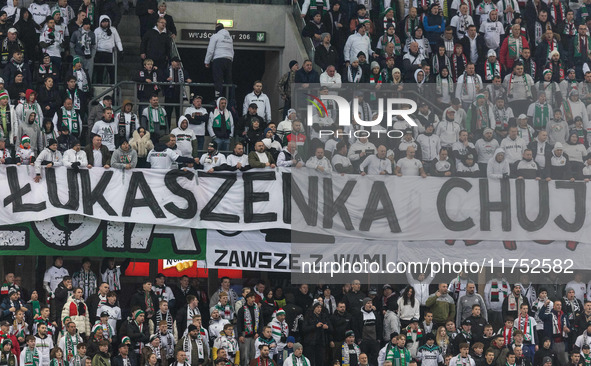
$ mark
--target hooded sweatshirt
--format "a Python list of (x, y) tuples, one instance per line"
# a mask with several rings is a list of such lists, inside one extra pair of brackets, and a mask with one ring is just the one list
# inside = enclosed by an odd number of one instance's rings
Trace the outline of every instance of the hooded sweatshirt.
[(510, 174), (510, 169), (509, 164), (505, 158), (499, 163), (496, 159), (497, 155), (501, 154), (505, 155), (505, 150), (502, 148), (497, 148), (494, 154), (493, 158), (490, 159), (487, 166), (487, 177), (489, 178), (500, 179)]
[(20, 144), (23, 135), (29, 135), (31, 148), (37, 156), (43, 149), (41, 134), (41, 128), (33, 121), (32, 123), (28, 123), (30, 114), (34, 111), (30, 110), (25, 113), (25, 122), (19, 124), (19, 130), (18, 135), (19, 137), (17, 143)]
[(232, 115), (226, 107), (222, 112), (219, 108), (221, 97), (216, 100), (216, 109), (210, 113), (210, 117), (208, 125), (208, 131), (210, 136), (217, 138), (224, 139), (228, 139), (234, 135), (234, 124)]
[[(102, 52), (113, 53), (115, 46), (121, 53), (123, 50), (121, 39), (116, 29), (110, 25), (112, 24), (110, 17), (106, 15), (102, 15), (99, 19), (99, 25), (94, 31), (96, 38), (96, 42), (97, 46), (96, 48), (97, 52)], [(100, 25), (104, 18), (109, 21), (109, 26), (105, 29), (101, 28)]]
[(233, 42), (232, 37), (226, 29), (219, 29), (210, 39), (207, 50), (205, 60), (205, 64), (209, 64), (213, 60), (223, 58), (233, 60), (234, 55)]
[(111, 159), (111, 166), (115, 169), (125, 169), (126, 165), (129, 164), (131, 165), (131, 168), (136, 168), (138, 155), (136, 151), (130, 147), (126, 152), (120, 147), (113, 152)]

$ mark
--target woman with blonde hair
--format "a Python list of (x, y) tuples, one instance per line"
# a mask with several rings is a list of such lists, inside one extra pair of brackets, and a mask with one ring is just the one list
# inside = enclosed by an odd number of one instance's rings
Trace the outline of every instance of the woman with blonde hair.
[(437, 330), (436, 337), (436, 343), (439, 347), (441, 350), (441, 352), (444, 356), (449, 350), (450, 352), (450, 340), (448, 335), (447, 334), (446, 329), (444, 326), (440, 326)]

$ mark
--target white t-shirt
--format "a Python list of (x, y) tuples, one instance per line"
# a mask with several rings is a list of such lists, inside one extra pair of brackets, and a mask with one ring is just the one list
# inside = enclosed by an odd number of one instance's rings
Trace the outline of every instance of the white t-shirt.
[(163, 151), (159, 151), (151, 150), (147, 157), (147, 162), (151, 164), (151, 169), (171, 169), (172, 165), (180, 155), (169, 148), (167, 148)]
[(97, 134), (102, 137), (102, 143), (111, 151), (115, 151), (115, 135), (118, 133), (117, 124), (114, 119), (108, 123), (102, 120), (95, 123), (91, 132)]
[(204, 166), (204, 170), (207, 171), (213, 168), (221, 165), (226, 163), (226, 157), (222, 154), (218, 152), (218, 153), (214, 155), (210, 158), (208, 153), (204, 153), (201, 157), (200, 159), (200, 163)]
[(59, 268), (52, 266), (45, 272), (43, 280), (44, 282), (48, 282), (50, 288), (52, 292), (57, 288), (58, 284), (62, 282), (64, 276), (68, 276), (69, 272), (64, 267)]
[(419, 169), (423, 167), (422, 162), (416, 158), (410, 159), (405, 157), (398, 160), (397, 164), (400, 168), (401, 172), (403, 176), (419, 176), (420, 172)]

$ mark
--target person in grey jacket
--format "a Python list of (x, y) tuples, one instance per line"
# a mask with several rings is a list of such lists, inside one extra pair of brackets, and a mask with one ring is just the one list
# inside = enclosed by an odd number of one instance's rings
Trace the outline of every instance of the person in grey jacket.
[(224, 81), (228, 84), (232, 84), (232, 64), (234, 55), (233, 42), (232, 38), (229, 32), (225, 30), (223, 24), (217, 23), (215, 30), (215, 34), (210, 38), (204, 63), (206, 68), (212, 67), (212, 71), (214, 83), (215, 95), (216, 99), (222, 95)]
[(91, 80), (92, 80), (93, 70), (93, 61), (96, 51), (96, 37), (95, 33), (91, 31), (91, 23), (89, 18), (85, 18), (80, 28), (73, 33), (70, 39), (70, 49), (73, 55), (79, 56), (84, 69), (86, 70)]
[(137, 153), (133, 148), (132, 150), (129, 143), (125, 138), (119, 147), (113, 153), (111, 157), (111, 167), (118, 169), (132, 169), (136, 167), (138, 158)]
[(458, 301), (456, 311), (456, 324), (459, 324), (472, 315), (472, 306), (476, 304), (480, 305), (481, 309), (481, 313), (483, 317), (487, 320), (487, 316), (486, 305), (484, 300), (480, 294), (476, 293), (476, 287), (473, 281), (469, 280), (466, 286), (466, 295), (462, 296)]

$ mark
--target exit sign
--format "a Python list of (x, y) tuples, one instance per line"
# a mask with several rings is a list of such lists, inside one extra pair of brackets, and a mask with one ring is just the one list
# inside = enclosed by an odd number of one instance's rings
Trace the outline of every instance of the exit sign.
[[(230, 35), (231, 35), (234, 42), (243, 43), (266, 43), (266, 32), (262, 31), (247, 31), (229, 30)], [(181, 29), (181, 39), (185, 41), (208, 41), (212, 37), (215, 32), (211, 30), (189, 29)]]

